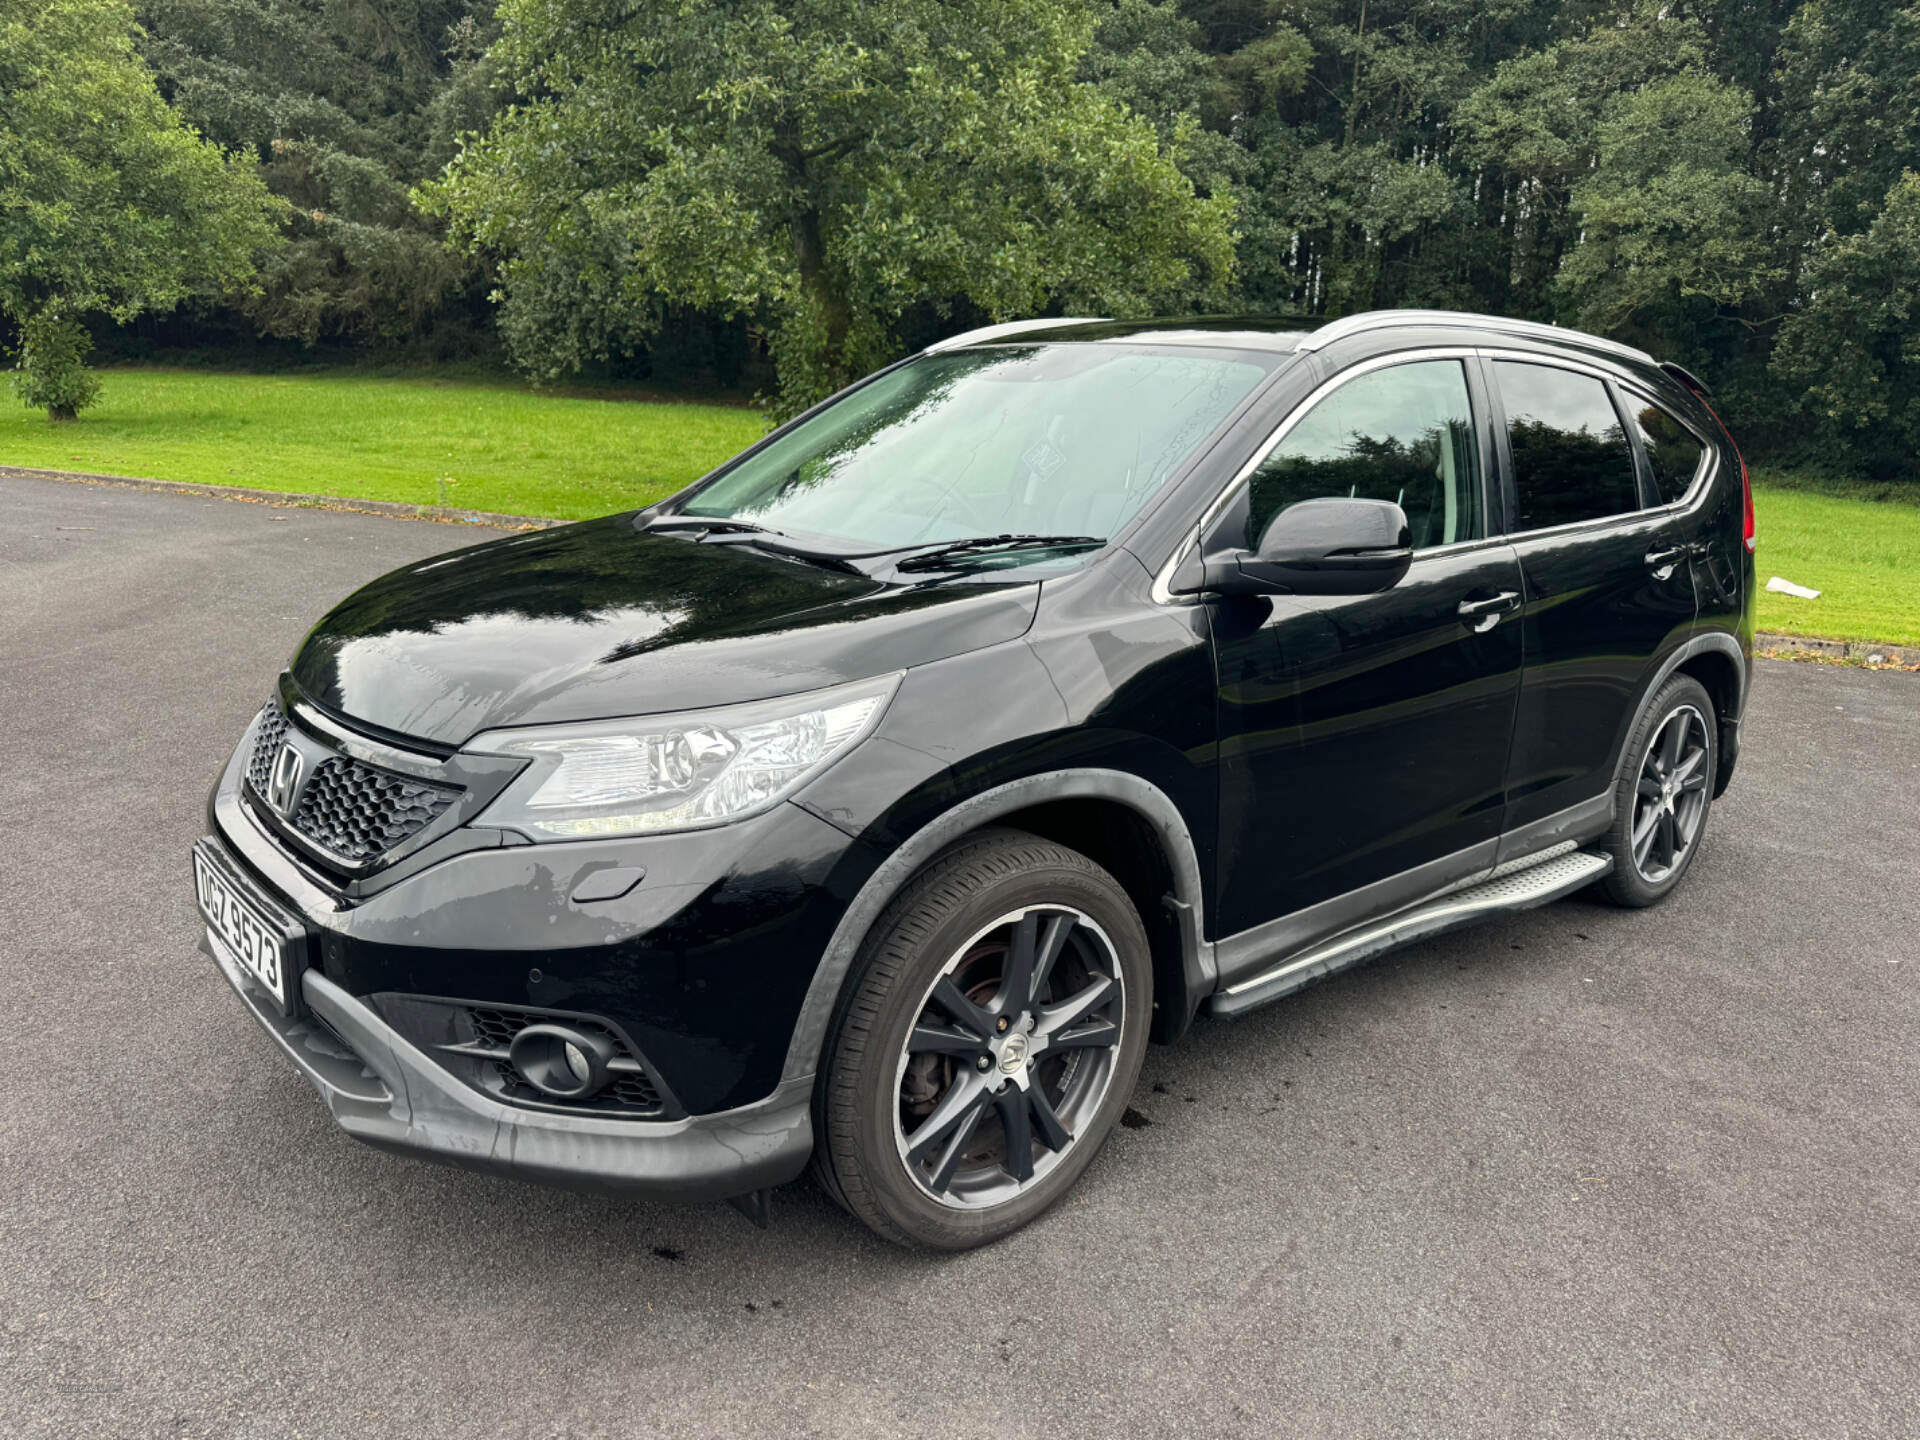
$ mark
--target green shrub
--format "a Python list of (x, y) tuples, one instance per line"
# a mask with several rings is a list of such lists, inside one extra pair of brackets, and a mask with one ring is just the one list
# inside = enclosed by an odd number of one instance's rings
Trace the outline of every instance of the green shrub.
[(84, 361), (91, 346), (90, 336), (77, 320), (49, 308), (29, 318), (22, 324), (16, 367), (10, 382), (15, 393), (29, 408), (46, 408), (49, 419), (70, 421), (97, 399), (101, 385), (98, 376), (88, 369)]

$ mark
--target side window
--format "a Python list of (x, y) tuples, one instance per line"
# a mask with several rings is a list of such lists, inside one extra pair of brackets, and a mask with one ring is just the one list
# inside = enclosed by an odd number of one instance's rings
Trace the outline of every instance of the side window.
[(1639, 510), (1641, 504), (1631, 449), (1605, 385), (1599, 379), (1555, 367), (1521, 362), (1496, 361), (1494, 366), (1507, 417), (1517, 503), (1514, 531), (1528, 531)]
[(1633, 399), (1638, 406), (1635, 420), (1651, 466), (1660, 504), (1671, 504), (1681, 499), (1691, 486), (1704, 454), (1704, 447), (1697, 437), (1676, 419), (1658, 406)]
[(1479, 538), (1482, 533), (1480, 472), (1466, 379), (1460, 361), (1411, 362), (1368, 373), (1344, 384), (1318, 403), (1262, 462), (1250, 480), (1248, 546), (1256, 545), (1270, 522), (1283, 509), (1302, 500), (1329, 497), (1357, 497), (1395, 501), (1406, 512), (1415, 549)]

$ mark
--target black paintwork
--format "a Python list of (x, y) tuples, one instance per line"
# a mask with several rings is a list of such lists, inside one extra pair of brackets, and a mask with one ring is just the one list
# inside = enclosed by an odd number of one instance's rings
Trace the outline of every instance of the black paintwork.
[[(1693, 578), (1684, 556), (1666, 574), (1649, 560), (1675, 551), (1698, 523), (1651, 508), (1641, 514), (1516, 537), (1525, 597), (1523, 616), (1527, 661), (1508, 777), (1509, 826), (1535, 821), (1595, 794), (1594, 776), (1607, 770), (1634, 713), (1649, 666), (1692, 632), (1696, 609)], [(1655, 501), (1650, 475), (1639, 474), (1643, 505)], [(1506, 505), (1514, 506), (1510, 465), (1504, 463)], [(1496, 415), (1500, 410), (1498, 384), (1489, 384)], [(1503, 426), (1499, 443), (1506, 458)]]
[[(316, 968), (351, 996), (422, 994), (602, 1015), (619, 1025), (694, 1116), (757, 1102), (818, 1057), (789, 1055), (821, 959), (840, 919), (892, 849), (974, 795), (1029, 777), (1116, 770), (1162, 792), (1186, 835), (1144, 821), (1123, 847), (1119, 814), (1055, 802), (1014, 821), (1075, 836), (1133, 884), (1163, 964), (1156, 1035), (1177, 1034), (1200, 1001), (1209, 962), (1181, 957), (1183, 910), (1163, 907), (1166, 846), (1190, 844), (1202, 885), (1194, 916), (1203, 946), (1490, 842), (1607, 791), (1620, 742), (1661, 667), (1700, 636), (1726, 636), (1700, 660), (1737, 716), (1752, 639), (1753, 561), (1741, 542), (1740, 463), (1702, 404), (1656, 367), (1566, 341), (1423, 323), (1354, 335), (1279, 367), (1176, 479), (1102, 550), (1071, 560), (966, 573), (867, 573), (644, 529), (650, 511), (497, 541), (398, 570), (349, 597), (313, 629), (283, 682), (298, 740), (426, 776), (475, 763), (452, 750), (488, 728), (661, 712), (767, 698), (900, 670), (905, 676), (876, 733), (786, 803), (749, 821), (683, 834), (536, 845), (468, 825), (477, 802), (362, 874), (344, 875), (298, 852), (244, 788), (245, 748), (236, 753), (209, 802), (212, 827), (251, 876), (306, 921)], [(1490, 367), (1469, 360), (1490, 537), (1414, 560), (1400, 581), (1373, 594), (1156, 595), (1154, 578), (1193, 548), (1201, 517), (1272, 429), (1316, 387), (1356, 363), (1423, 347), (1466, 345), (1577, 358), (1695, 427), (1717, 456), (1706, 493), (1679, 509), (1536, 536), (1507, 537), (1507, 454)], [(1291, 349), (1311, 322), (1182, 322), (1154, 330), (1160, 341)], [(1523, 601), (1486, 630), (1462, 621), (1459, 603), (1512, 591)], [(1215, 515), (1195, 554), (1246, 542), (1231, 503)], [(1139, 331), (1111, 323), (1034, 337), (1052, 343), (1099, 343)], [(505, 781), (496, 761), (461, 778), (489, 794)], [(1679, 546), (1687, 556), (1662, 580), (1645, 557)]]
[(315, 626), (293, 661), (292, 677), (305, 696), (333, 713), (397, 734), (457, 745), (485, 728), (642, 714), (755, 700), (861, 679), (1013, 639), (1028, 629), (1038, 593), (1032, 582), (887, 585), (864, 576), (742, 546), (645, 533), (628, 514), (485, 544), (402, 568), (357, 591)]
[(1478, 635), (1460, 623), (1459, 601), (1519, 588), (1513, 547), (1497, 541), (1475, 549), (1418, 561), (1398, 586), (1374, 596), (1280, 598), (1216, 604), (1212, 620), (1221, 673), (1221, 859), (1214, 916), (1225, 934), (1248, 928), (1496, 836), (1501, 828), (1507, 759), (1521, 674), (1521, 631), (1509, 622)]

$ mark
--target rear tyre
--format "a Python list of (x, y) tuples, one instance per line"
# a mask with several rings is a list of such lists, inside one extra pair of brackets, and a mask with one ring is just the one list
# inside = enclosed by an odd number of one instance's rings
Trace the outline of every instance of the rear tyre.
[(1690, 676), (1675, 676), (1662, 687), (1629, 738), (1616, 791), (1615, 818), (1605, 846), (1614, 857), (1614, 869), (1598, 888), (1613, 904), (1640, 909), (1661, 902), (1680, 883), (1698, 853), (1711, 808), (1713, 779), (1717, 771), (1717, 718), (1707, 690)]
[(970, 836), (930, 864), (883, 914), (866, 942), (826, 1046), (827, 1068), (816, 1098), (816, 1165), (829, 1192), (878, 1234), (901, 1245), (960, 1251), (994, 1241), (1042, 1214), (1073, 1186), (1124, 1112), (1142, 1065), (1152, 1003), (1152, 969), (1145, 931), (1127, 893), (1106, 871), (1078, 852), (1022, 832), (995, 828)]

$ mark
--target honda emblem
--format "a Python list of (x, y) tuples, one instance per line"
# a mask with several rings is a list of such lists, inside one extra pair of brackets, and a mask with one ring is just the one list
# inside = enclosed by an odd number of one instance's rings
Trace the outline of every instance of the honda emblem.
[(283, 816), (291, 816), (298, 790), (304, 763), (301, 754), (290, 744), (283, 744), (274, 760), (266, 796), (268, 803)]

